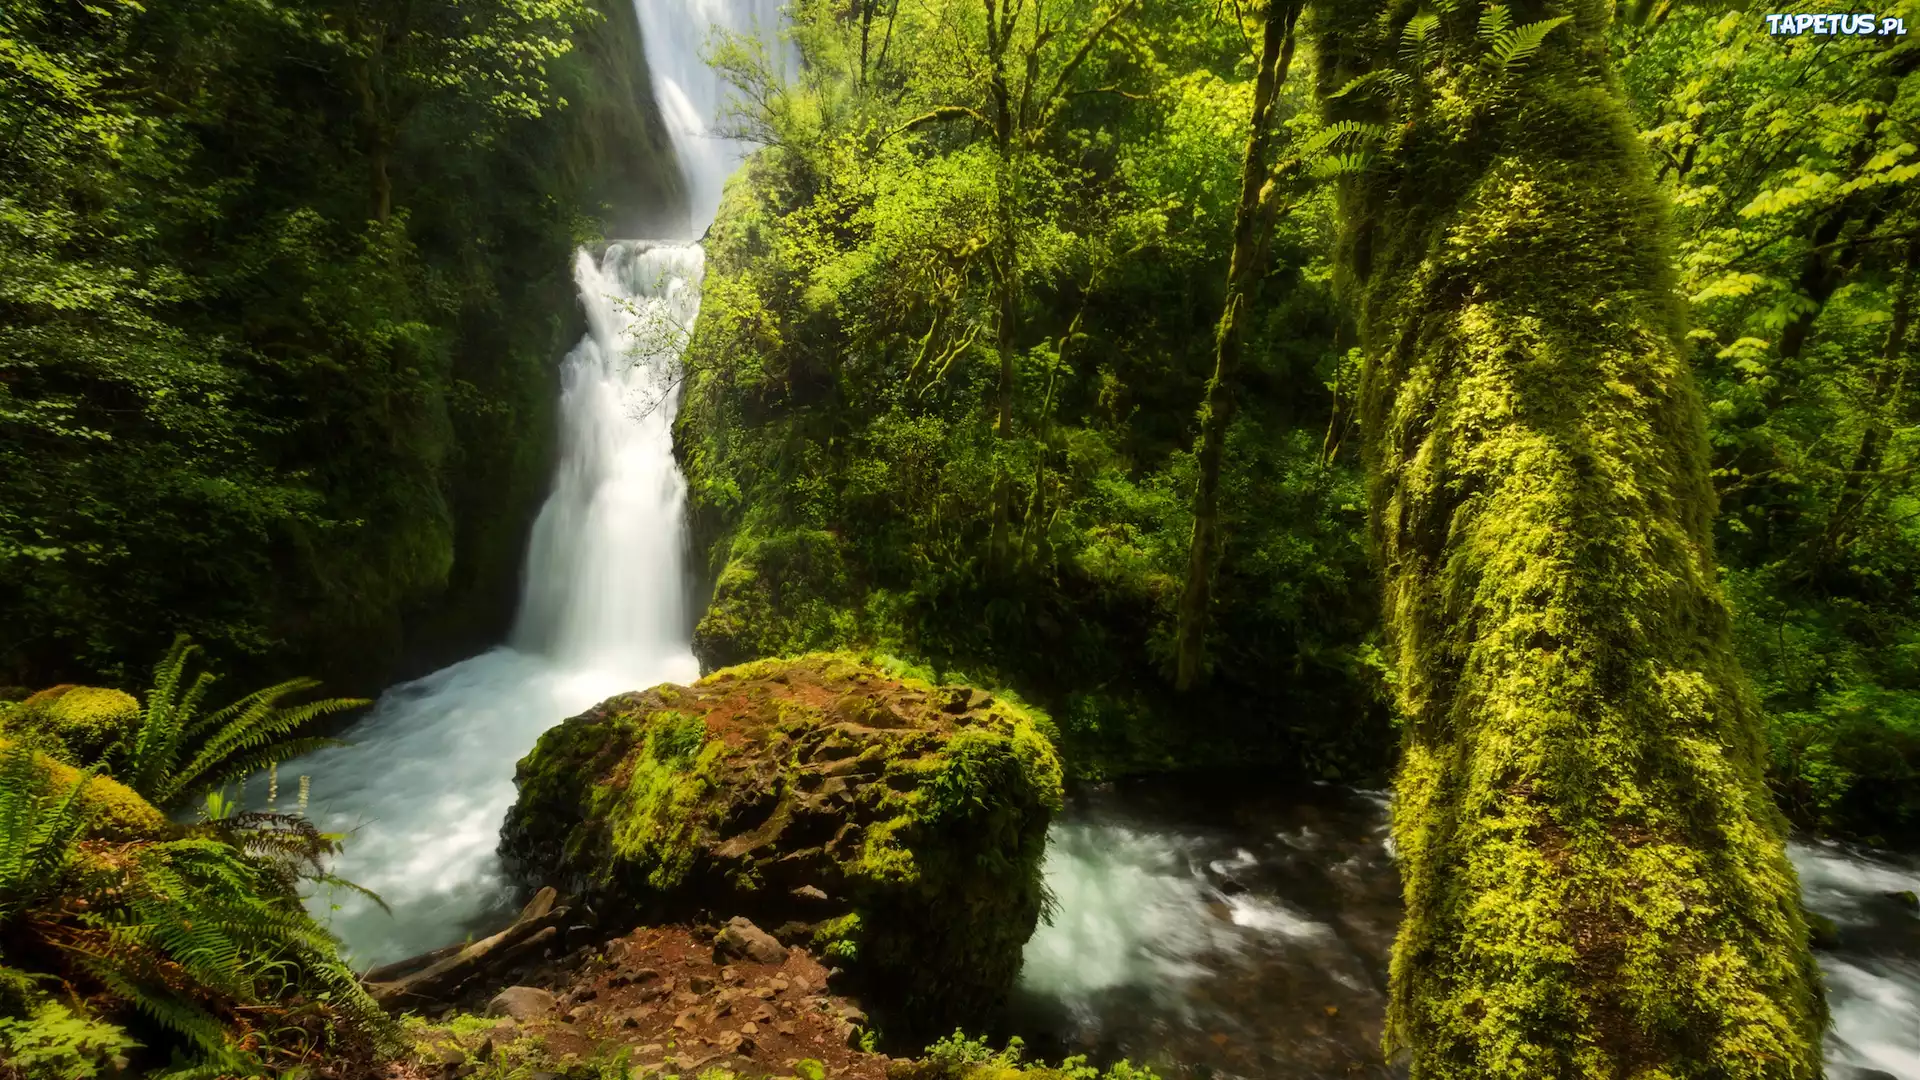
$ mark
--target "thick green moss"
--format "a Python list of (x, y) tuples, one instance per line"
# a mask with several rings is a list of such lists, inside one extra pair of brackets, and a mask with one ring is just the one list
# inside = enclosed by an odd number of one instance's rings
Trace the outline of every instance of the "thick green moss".
[(120, 690), (66, 684), (49, 688), (29, 697), (0, 717), (0, 727), (22, 734), (70, 765), (83, 765), (99, 760), (110, 747), (130, 737), (142, 719), (139, 700)]
[[(1406, 738), (1393, 818), (1408, 906), (1392, 962), (1388, 1047), (1410, 1049), (1414, 1079), (1817, 1077), (1825, 1012), (1781, 821), (1764, 788), (1760, 717), (1729, 646), (1729, 613), (1715, 575), (1703, 414), (1682, 355), (1663, 208), (1607, 67), (1605, 0), (1517, 4), (1515, 21), (1568, 16), (1530, 60), (1502, 66), (1472, 4), (1445, 15), (1397, 101), (1357, 93), (1328, 101), (1334, 114), (1382, 122), (1388, 142), (1381, 163), (1344, 192), (1344, 273), (1360, 309), (1366, 364), (1362, 401), (1374, 536)], [(1321, 5), (1326, 90), (1395, 55), (1412, 2)]]
[[(87, 779), (79, 803), (88, 820), (88, 834), (111, 840), (157, 839), (169, 831), (169, 823), (164, 814), (131, 789), (109, 777), (97, 774)], [(81, 777), (81, 771), (48, 753), (36, 749), (35, 758), (48, 796), (63, 797)], [(4, 751), (14, 740), (0, 735), (0, 751)]]
[(717, 672), (688, 688), (667, 686), (614, 698), (546, 733), (517, 770), (519, 797), (503, 829), (502, 854), (526, 884), (552, 884), (588, 898), (600, 912), (648, 918), (746, 914), (794, 942), (815, 944), (898, 1008), (889, 1030), (923, 1033), (986, 1017), (1011, 985), (1044, 901), (1039, 871), (1048, 821), (1061, 799), (1061, 768), (1042, 715), (967, 687), (937, 687), (915, 678), (896, 678), (864, 657), (816, 653), (793, 660), (762, 660)]

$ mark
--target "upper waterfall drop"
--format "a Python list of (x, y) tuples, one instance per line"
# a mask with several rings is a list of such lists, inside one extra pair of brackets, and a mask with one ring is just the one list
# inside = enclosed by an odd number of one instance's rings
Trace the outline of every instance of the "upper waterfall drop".
[(313, 817), (327, 829), (351, 834), (334, 872), (376, 892), (392, 907), (391, 916), (360, 894), (334, 889), (309, 901), (363, 964), (411, 955), (458, 938), (501, 911), (504, 895), (495, 852), (500, 824), (514, 799), (514, 766), (547, 728), (615, 693), (698, 677), (685, 604), (685, 484), (671, 451), (682, 355), (698, 315), (705, 254), (696, 242), (716, 215), (724, 182), (750, 148), (719, 135), (725, 88), (700, 54), (715, 29), (765, 35), (778, 27), (778, 5), (770, 0), (638, 0), (637, 9), (656, 95), (686, 181), (690, 232), (679, 240), (613, 239), (599, 256), (578, 251), (573, 271), (588, 331), (561, 366), (560, 461), (529, 541), (520, 606), (508, 644), (389, 690), (347, 735), (350, 745), (316, 753), (285, 768), (312, 778)]
[(591, 330), (562, 367), (562, 457), (552, 490), (536, 521), (528, 552), (521, 607), (511, 639), (516, 648), (548, 656), (566, 668), (643, 672), (663, 656), (692, 676), (683, 609), (683, 509), (685, 485), (671, 454), (671, 427), (677, 407), (678, 364), (698, 310), (703, 254), (697, 246), (614, 243), (597, 263), (584, 250), (576, 256), (575, 276)]
[(706, 63), (705, 52), (716, 30), (755, 38), (773, 54), (776, 70), (781, 70), (792, 56), (789, 47), (776, 40), (781, 4), (776, 0), (635, 0), (652, 85), (687, 185), (691, 240), (701, 237), (715, 218), (726, 179), (736, 170), (750, 148), (720, 134), (728, 97), (723, 78)]

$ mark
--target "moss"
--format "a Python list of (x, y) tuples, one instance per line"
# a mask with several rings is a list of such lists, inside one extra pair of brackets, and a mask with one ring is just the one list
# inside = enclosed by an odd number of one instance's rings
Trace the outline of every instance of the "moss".
[[(90, 834), (112, 840), (158, 839), (170, 831), (170, 825), (164, 814), (131, 789), (109, 777), (97, 774), (87, 779), (80, 796), (80, 803), (87, 817)], [(48, 794), (61, 797), (82, 779), (82, 771), (42, 751), (36, 751), (35, 758)], [(14, 740), (0, 735), (0, 752)]]
[[(517, 770), (520, 795), (503, 831), (502, 852), (522, 880), (585, 892), (598, 909), (642, 917), (745, 914), (771, 927), (790, 923), (899, 1009), (889, 1031), (986, 1015), (1011, 985), (1043, 901), (1040, 873), (1047, 823), (1061, 801), (1061, 769), (1043, 713), (975, 690), (894, 677), (859, 654), (827, 653), (748, 663), (716, 672), (690, 687), (620, 696), (547, 732)], [(831, 910), (797, 904), (792, 893), (804, 885), (831, 897)]]
[(100, 760), (112, 746), (130, 738), (141, 720), (141, 705), (132, 695), (116, 689), (69, 685), (55, 686), (34, 694), (0, 717), (0, 728), (24, 734), (50, 753), (71, 765), (85, 765)]
[[(1361, 396), (1373, 531), (1405, 740), (1393, 815), (1408, 908), (1393, 954), (1387, 1048), (1411, 1051), (1413, 1079), (1817, 1077), (1825, 1009), (1780, 820), (1764, 787), (1760, 716), (1734, 657), (1712, 550), (1703, 414), (1682, 355), (1663, 205), (1607, 68), (1605, 0), (1527, 4), (1525, 19), (1570, 15), (1532, 59), (1505, 71), (1488, 62), (1474, 6), (1441, 17), (1434, 50), (1448, 62), (1418, 70), (1403, 98), (1366, 116), (1365, 93), (1329, 102), (1330, 112), (1387, 122), (1383, 163), (1343, 192), (1343, 278), (1358, 304), (1367, 363)], [(1412, 4), (1321, 5), (1325, 89), (1397, 51), (1383, 38)]]

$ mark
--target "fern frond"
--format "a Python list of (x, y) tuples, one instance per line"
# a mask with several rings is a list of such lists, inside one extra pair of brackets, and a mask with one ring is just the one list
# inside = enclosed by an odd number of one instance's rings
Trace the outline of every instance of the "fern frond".
[(42, 774), (31, 747), (10, 743), (0, 764), (0, 893), (0, 923), (33, 906), (54, 887), (72, 858), (73, 847), (87, 824), (79, 798), (94, 772), (90, 769), (82, 773), (56, 803), (41, 792)]
[(1512, 17), (1509, 9), (1505, 3), (1489, 3), (1484, 6), (1479, 22), (1479, 36), (1490, 44), (1512, 27)]
[(1521, 65), (1539, 49), (1548, 33), (1571, 17), (1560, 16), (1551, 19), (1541, 20), (1501, 32), (1493, 41), (1487, 60), (1489, 65), (1500, 71), (1505, 71), (1511, 67)]
[(171, 790), (175, 801), (211, 787), (217, 787), (255, 775), (271, 765), (323, 749), (347, 745), (342, 740), (323, 737), (274, 740), (256, 749), (240, 751), (233, 756), (211, 766), (211, 771), (183, 774), (180, 783)]
[(1329, 99), (1337, 99), (1370, 87), (1378, 89), (1383, 87), (1391, 92), (1398, 93), (1412, 85), (1412, 78), (1405, 73), (1389, 68), (1377, 68), (1350, 80), (1338, 90), (1329, 95)]
[(1302, 159), (1310, 159), (1337, 145), (1344, 143), (1350, 145), (1363, 144), (1384, 139), (1388, 132), (1384, 126), (1352, 120), (1342, 120), (1316, 131), (1299, 145), (1297, 156)]
[(1413, 17), (1403, 29), (1401, 55), (1407, 60), (1417, 62), (1424, 54), (1436, 32), (1440, 21), (1438, 14), (1424, 13)]

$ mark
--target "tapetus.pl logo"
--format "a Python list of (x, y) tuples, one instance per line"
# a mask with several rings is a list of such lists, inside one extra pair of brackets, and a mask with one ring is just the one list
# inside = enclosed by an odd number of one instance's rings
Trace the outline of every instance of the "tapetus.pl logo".
[(1769, 14), (1765, 16), (1770, 33), (1776, 36), (1816, 35), (1821, 36), (1878, 36), (1882, 37), (1903, 36), (1907, 33), (1903, 17), (1881, 17), (1870, 14), (1823, 14), (1789, 13), (1785, 14)]

